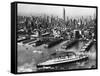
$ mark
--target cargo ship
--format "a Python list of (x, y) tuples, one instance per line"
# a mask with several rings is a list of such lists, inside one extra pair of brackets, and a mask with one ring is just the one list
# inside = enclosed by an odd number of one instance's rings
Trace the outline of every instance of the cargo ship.
[(68, 41), (60, 47), (63, 49), (65, 49), (70, 48), (77, 43), (78, 43), (79, 40), (70, 40)]
[(50, 48), (62, 42), (63, 41), (65, 40), (62, 38), (57, 38), (59, 39), (54, 39), (48, 42), (45, 46), (45, 48)]
[(47, 38), (40, 38), (42, 39), (38, 39), (36, 42), (32, 42), (28, 44), (33, 46), (35, 46), (33, 47), (39, 46), (43, 44), (45, 44), (51, 41)]
[(32, 44), (32, 46), (37, 47), (35, 46), (39, 46), (45, 43), (43, 42), (45, 41), (40, 40), (37, 41)]
[[(74, 54), (74, 53), (72, 54), (71, 52), (67, 52), (68, 55), (65, 56), (63, 57), (62, 55), (61, 57), (57, 57), (57, 58), (50, 59), (46, 61), (38, 64), (37, 64), (37, 67), (48, 67), (48, 66), (51, 66), (52, 67), (52, 66), (60, 65), (60, 64), (69, 64), (69, 63), (74, 63), (74, 62), (85, 61), (85, 60), (88, 60), (88, 56), (84, 54)], [(70, 54), (71, 53), (71, 54)], [(69, 55), (69, 56), (68, 56)]]
[(22, 41), (23, 44), (27, 44), (31, 42), (38, 40), (34, 38), (35, 39), (29, 39)]

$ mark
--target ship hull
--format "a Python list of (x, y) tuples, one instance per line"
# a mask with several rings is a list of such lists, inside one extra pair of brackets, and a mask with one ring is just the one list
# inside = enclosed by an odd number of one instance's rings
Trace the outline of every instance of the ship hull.
[(79, 40), (71, 40), (69, 41), (63, 45), (62, 46), (63, 49), (67, 49), (72, 47), (73, 45), (77, 44)]
[(38, 69), (40, 67), (50, 67), (48, 66), (52, 67), (61, 65), (66, 64), (70, 64), (80, 62), (89, 60), (88, 59), (88, 57), (84, 57), (86, 58), (79, 59), (74, 61), (75, 60), (71, 61), (67, 62), (67, 61), (62, 63), (61, 61), (61, 63), (57, 63), (45, 65), (37, 65)]
[(62, 42), (64, 40), (62, 39), (56, 39), (46, 44), (47, 46), (44, 47), (46, 48), (50, 48)]

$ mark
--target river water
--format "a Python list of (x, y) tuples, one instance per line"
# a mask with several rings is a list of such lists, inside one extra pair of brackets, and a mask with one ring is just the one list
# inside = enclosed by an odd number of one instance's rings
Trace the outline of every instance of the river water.
[(60, 70), (66, 70), (79, 69), (94, 68), (96, 68), (96, 44), (94, 43), (87, 54), (89, 57), (90, 58), (86, 61), (83, 61), (79, 63), (75, 63), (67, 64), (60, 65), (53, 67), (48, 67), (48, 69), (41, 68), (37, 68), (37, 66), (35, 66), (39, 63), (47, 60), (50, 59), (51, 55), (52, 54), (59, 51), (65, 51), (63, 52), (69, 51), (73, 51), (77, 52), (80, 51), (80, 50), (84, 45), (86, 42), (87, 41), (80, 41), (75, 44), (75, 45), (70, 48), (66, 50), (65, 49), (61, 49), (61, 46), (68, 41), (65, 41), (55, 46), (48, 49), (49, 48), (44, 48), (44, 45), (43, 45), (37, 47), (25, 46), (19, 46), (18, 44), (18, 72), (31, 72), (46, 71), (51, 71), (55, 70), (53, 71), (57, 70), (55, 71)]

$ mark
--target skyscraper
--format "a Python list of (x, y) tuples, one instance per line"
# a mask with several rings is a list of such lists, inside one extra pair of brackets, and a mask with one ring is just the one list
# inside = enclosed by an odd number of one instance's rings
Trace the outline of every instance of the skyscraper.
[(63, 18), (65, 22), (65, 8), (63, 8)]

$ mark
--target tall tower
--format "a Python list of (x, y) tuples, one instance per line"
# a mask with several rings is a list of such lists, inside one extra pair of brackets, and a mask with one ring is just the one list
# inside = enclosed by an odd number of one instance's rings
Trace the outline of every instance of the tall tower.
[(63, 8), (63, 18), (65, 22), (65, 8)]

